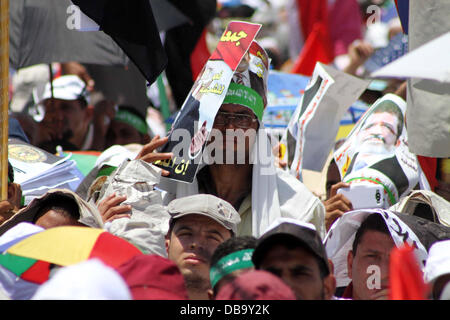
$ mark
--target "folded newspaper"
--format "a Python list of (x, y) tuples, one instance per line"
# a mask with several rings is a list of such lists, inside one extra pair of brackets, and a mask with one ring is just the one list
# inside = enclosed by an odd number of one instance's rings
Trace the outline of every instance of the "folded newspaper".
[(67, 189), (75, 191), (84, 176), (78, 169), (75, 161), (70, 159), (70, 155), (63, 157), (59, 157), (37, 147), (17, 139), (8, 139), (8, 159), (13, 168), (14, 174), (14, 182), (20, 184), (25, 200), (26, 205), (34, 198), (44, 194), (49, 190), (54, 188)]

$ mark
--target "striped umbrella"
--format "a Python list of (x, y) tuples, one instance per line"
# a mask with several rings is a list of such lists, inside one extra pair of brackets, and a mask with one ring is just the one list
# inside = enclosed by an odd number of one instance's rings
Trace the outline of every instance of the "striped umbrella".
[(14, 244), (4, 251), (0, 256), (0, 265), (24, 280), (40, 284), (48, 280), (50, 271), (52, 265), (63, 266), (72, 265), (95, 257), (100, 259), (106, 264), (114, 268), (119, 266), (133, 257), (142, 253), (139, 249), (129, 242), (102, 229), (72, 226), (63, 226), (45, 230), (34, 234)]

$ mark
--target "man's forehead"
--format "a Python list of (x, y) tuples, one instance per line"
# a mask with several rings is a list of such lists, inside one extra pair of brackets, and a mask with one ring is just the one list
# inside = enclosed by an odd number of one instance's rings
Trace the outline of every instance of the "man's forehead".
[(398, 120), (398, 119), (396, 115), (392, 113), (388, 112), (378, 112), (374, 113), (368, 117), (367, 122), (373, 122), (375, 121), (379, 122), (381, 121), (391, 123), (395, 121), (397, 124)]
[(360, 245), (368, 245), (373, 246), (374, 250), (385, 246), (386, 242), (391, 242), (393, 247), (395, 244), (391, 236), (383, 232), (382, 232), (375, 230), (369, 230), (365, 231), (361, 238)]
[(267, 252), (261, 261), (261, 267), (266, 268), (274, 267), (277, 268), (285, 268), (292, 269), (301, 268), (314, 269), (319, 267), (317, 260), (314, 254), (304, 248), (299, 246), (294, 248), (287, 248), (285, 245), (278, 244), (271, 247)]

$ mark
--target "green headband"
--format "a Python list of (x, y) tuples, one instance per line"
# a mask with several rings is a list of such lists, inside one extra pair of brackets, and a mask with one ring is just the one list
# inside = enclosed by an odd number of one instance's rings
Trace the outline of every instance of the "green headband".
[(116, 114), (114, 120), (120, 121), (128, 124), (132, 126), (137, 129), (140, 133), (145, 134), (149, 133), (148, 132), (148, 127), (146, 123), (146, 122), (136, 115), (126, 110), (119, 110)]
[(254, 249), (244, 249), (230, 254), (220, 259), (215, 265), (210, 267), (210, 275), (211, 287), (214, 288), (217, 283), (225, 276), (236, 270), (244, 269), (253, 267), (252, 256)]
[(259, 120), (262, 120), (264, 109), (263, 99), (256, 91), (249, 87), (232, 82), (231, 82), (224, 100), (222, 104), (229, 103), (234, 104), (238, 104), (249, 108), (253, 111)]

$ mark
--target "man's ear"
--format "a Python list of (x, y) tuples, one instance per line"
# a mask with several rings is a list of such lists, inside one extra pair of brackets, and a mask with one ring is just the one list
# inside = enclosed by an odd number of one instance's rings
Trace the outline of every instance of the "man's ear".
[(331, 275), (332, 274), (334, 274), (334, 265), (331, 259), (328, 259), (328, 263)]
[(215, 300), (215, 298), (213, 292), (213, 288), (212, 290), (211, 288), (207, 290), (208, 298), (210, 300)]
[(330, 300), (334, 295), (336, 290), (336, 279), (334, 275), (334, 265), (331, 259), (328, 259), (328, 262), (330, 273), (327, 277), (325, 277), (323, 281), (324, 287), (324, 297), (326, 300)]
[(324, 296), (325, 300), (331, 300), (335, 293), (336, 289), (336, 279), (333, 273), (330, 273), (328, 276), (323, 279), (324, 292)]
[(94, 106), (92, 105), (87, 105), (85, 111), (86, 120), (91, 121), (93, 119), (94, 115)]
[(353, 253), (351, 249), (348, 253), (347, 258), (347, 270), (348, 276), (351, 280), (352, 278), (353, 257)]
[(165, 247), (167, 255), (169, 254), (170, 241), (170, 237), (171, 236), (167, 235), (165, 237)]
[(20, 185), (16, 183), (9, 183), (8, 186), (8, 200), (13, 206), (15, 210), (17, 210), (21, 208), (21, 204), (22, 190)]

